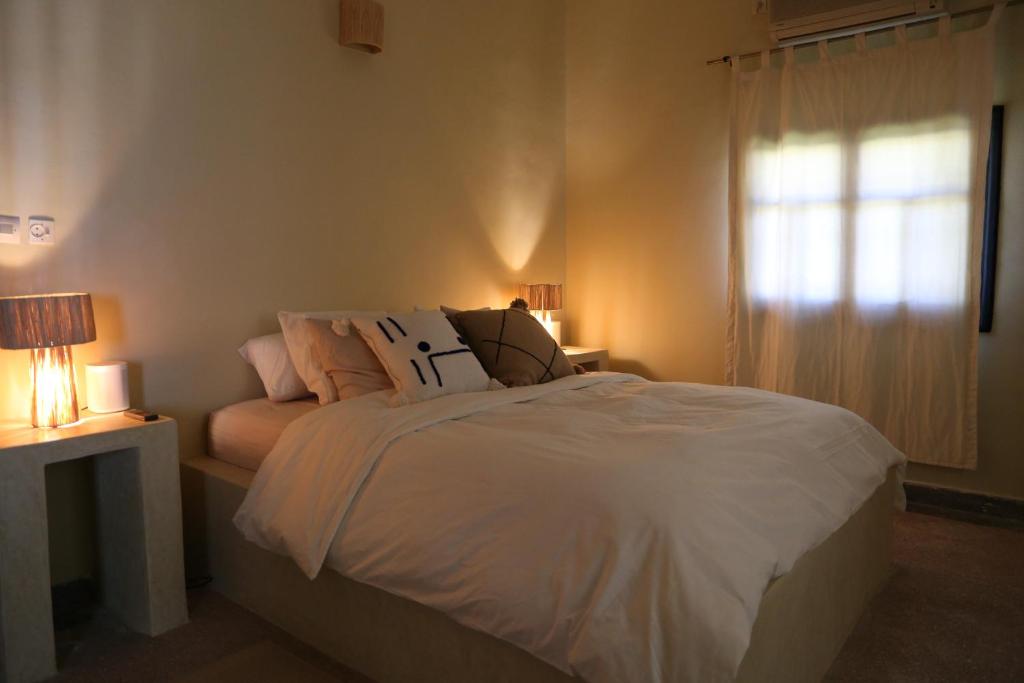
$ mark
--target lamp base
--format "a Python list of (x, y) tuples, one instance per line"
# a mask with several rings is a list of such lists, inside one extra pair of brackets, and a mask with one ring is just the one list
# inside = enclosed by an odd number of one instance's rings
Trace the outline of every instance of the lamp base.
[(534, 318), (538, 320), (548, 333), (556, 342), (560, 347), (562, 343), (561, 336), (561, 321), (556, 321), (552, 319), (551, 312), (546, 310), (531, 310), (530, 313)]
[(56, 427), (78, 421), (79, 417), (75, 376), (71, 346), (58, 346), (31, 350), (32, 400), (32, 424), (36, 427)]

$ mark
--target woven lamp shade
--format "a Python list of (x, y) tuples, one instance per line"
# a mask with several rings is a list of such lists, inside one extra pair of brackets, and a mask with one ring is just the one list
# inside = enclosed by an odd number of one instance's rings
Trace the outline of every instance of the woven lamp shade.
[(32, 424), (38, 427), (54, 427), (75, 422), (79, 417), (76, 385), (71, 345), (86, 343), (97, 339), (90, 294), (80, 293), (0, 297), (0, 349), (31, 349), (32, 402), (31, 406)]
[(33, 349), (66, 346), (91, 342), (97, 338), (90, 294), (85, 293), (64, 293), (60, 294), (37, 295), (0, 298), (0, 349)]
[(542, 310), (547, 311), (560, 310), (562, 306), (562, 284), (520, 284), (519, 289), (519, 297), (526, 301), (530, 310)]

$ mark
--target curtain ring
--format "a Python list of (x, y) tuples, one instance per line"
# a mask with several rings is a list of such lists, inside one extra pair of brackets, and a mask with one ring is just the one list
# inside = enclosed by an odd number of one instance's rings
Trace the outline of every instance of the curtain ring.
[(734, 72), (738, 72), (740, 64), (740, 58), (739, 54), (734, 56), (729, 56), (728, 59), (730, 65), (730, 69)]
[(829, 53), (827, 40), (820, 40), (817, 44), (818, 48), (819, 60), (823, 63), (830, 62), (830, 53)]
[(862, 32), (855, 34), (855, 41), (856, 49), (858, 53), (863, 53), (867, 50), (866, 41), (866, 34)]
[(895, 34), (897, 41), (900, 46), (905, 46), (907, 43), (907, 33), (906, 26), (901, 24), (895, 27)]

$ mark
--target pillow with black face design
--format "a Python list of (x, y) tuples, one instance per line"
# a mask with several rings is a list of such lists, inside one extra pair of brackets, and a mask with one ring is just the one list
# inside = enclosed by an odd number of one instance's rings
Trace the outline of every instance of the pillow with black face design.
[(455, 316), (465, 338), (487, 373), (507, 387), (539, 384), (575, 374), (573, 366), (559, 346), (539, 321), (527, 312), (517, 309), (463, 311)]
[(442, 312), (435, 310), (381, 316), (352, 318), (350, 322), (374, 352), (394, 383), (397, 393), (392, 400), (392, 405), (403, 405), (447, 394), (482, 391), (492, 388), (491, 380), (469, 347), (456, 331)]

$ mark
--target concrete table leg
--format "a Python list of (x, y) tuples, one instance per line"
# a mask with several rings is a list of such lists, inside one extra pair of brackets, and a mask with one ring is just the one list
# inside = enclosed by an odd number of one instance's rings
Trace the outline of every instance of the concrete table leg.
[(19, 683), (42, 680), (56, 673), (50, 581), (44, 463), (22, 458), (0, 458), (0, 682)]
[(98, 536), (103, 603), (134, 630), (152, 636), (158, 635), (187, 622), (178, 457), (176, 431), (171, 423), (163, 430), (150, 430), (145, 444), (139, 447), (97, 455), (95, 461)]

